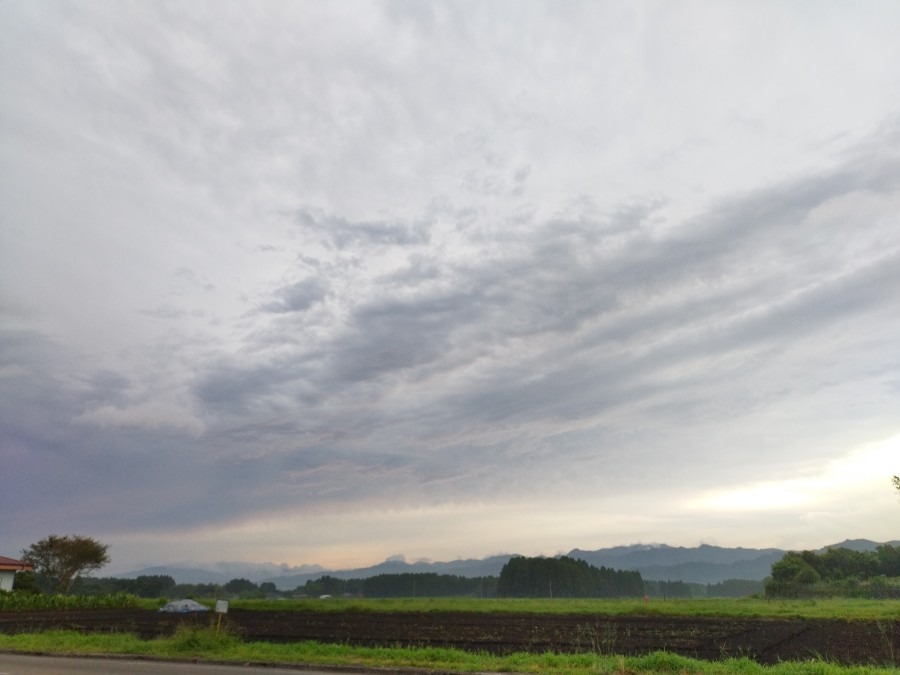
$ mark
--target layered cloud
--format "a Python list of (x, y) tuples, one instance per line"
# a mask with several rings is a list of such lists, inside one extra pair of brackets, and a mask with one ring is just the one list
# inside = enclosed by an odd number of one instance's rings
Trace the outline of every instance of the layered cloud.
[[(526, 512), (543, 543), (558, 532), (665, 538), (666, 516), (652, 501), (682, 504), (700, 532), (722, 532), (719, 511), (749, 512), (757, 545), (791, 545), (762, 541), (759, 500), (814, 520), (803, 501), (779, 500), (785, 486), (804, 485), (859, 447), (897, 434), (900, 317), (900, 80), (893, 69), (898, 11), (837, 10), (804, 28), (788, 28), (797, 8), (708, 8), (674, 13), (662, 5), (534, 4), (508, 15), (498, 5), (363, 3), (346, 8), (300, 3), (273, 4), (268, 12), (229, 3), (119, 8), (49, 4), (2, 7), (3, 148), (0, 376), (0, 438), (6, 459), (0, 494), (19, 511), (10, 540), (22, 546), (50, 531), (160, 537), (257, 527), (272, 535), (258, 546), (284, 554), (283, 534), (301, 518), (342, 524), (354, 539), (353, 514), (392, 513), (406, 533), (432, 521), (447, 529), (454, 515), (494, 522), (503, 541), (472, 544), (477, 554), (519, 544)], [(572, 514), (597, 508), (604, 517), (575, 523)], [(323, 525), (321, 543), (350, 554)], [(832, 513), (858, 492), (835, 490)], [(561, 541), (548, 547), (592, 546), (592, 541)]]

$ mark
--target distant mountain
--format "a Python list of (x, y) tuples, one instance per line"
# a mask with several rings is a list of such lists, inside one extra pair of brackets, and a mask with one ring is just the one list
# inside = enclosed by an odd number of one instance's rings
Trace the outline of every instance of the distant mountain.
[(317, 578), (326, 573), (325, 569), (317, 565), (288, 566), (269, 563), (217, 562), (199, 567), (186, 562), (172, 566), (153, 566), (117, 575), (121, 578), (134, 578), (145, 575), (169, 575), (179, 584), (216, 583), (223, 583), (236, 578), (244, 578), (257, 583), (265, 581), (276, 581), (281, 578), (302, 575), (312, 578)]
[(665, 580), (701, 583), (716, 583), (730, 579), (762, 580), (769, 575), (772, 563), (780, 559), (786, 551), (772, 548), (767, 549), (725, 548), (707, 545), (690, 548), (661, 545), (638, 545), (593, 551), (573, 550), (568, 555), (573, 558), (584, 560), (593, 566), (640, 571), (643, 578), (650, 580)]
[(422, 561), (410, 563), (397, 559), (391, 559), (371, 567), (343, 570), (328, 570), (317, 565), (307, 565), (292, 567), (284, 565), (223, 562), (196, 567), (185, 564), (174, 566), (154, 566), (116, 575), (121, 578), (134, 578), (145, 575), (169, 575), (179, 584), (216, 583), (223, 584), (234, 578), (245, 578), (255, 583), (274, 582), (279, 589), (287, 590), (302, 586), (308, 581), (327, 575), (343, 579), (367, 578), (381, 574), (422, 573), (448, 574), (466, 577), (497, 576), (512, 554), (479, 559), (470, 559), (447, 562), (430, 562)]
[(632, 568), (641, 572), (643, 578), (649, 580), (677, 580), (704, 584), (721, 582), (730, 579), (762, 580), (771, 574), (771, 565), (782, 558), (785, 552), (780, 550), (773, 550), (753, 558), (727, 563), (713, 563), (700, 560), (669, 565), (651, 565)]
[[(884, 544), (864, 539), (858, 539), (854, 540), (846, 540), (838, 544), (830, 545), (818, 550), (823, 553), (826, 549), (834, 548), (845, 548), (860, 552), (875, 551), (877, 547)], [(895, 547), (900, 546), (900, 541), (895, 540), (883, 543)]]
[(503, 567), (513, 555), (502, 555), (481, 559), (469, 559), (446, 562), (429, 562), (421, 561), (413, 563), (392, 559), (371, 567), (288, 576), (265, 580), (274, 582), (279, 589), (291, 589), (305, 584), (307, 580), (316, 579), (324, 574), (341, 579), (356, 579), (367, 578), (383, 574), (424, 573), (431, 573), (453, 575), (465, 577), (498, 576)]
[[(592, 550), (573, 549), (567, 555), (595, 566), (639, 571), (646, 580), (679, 581), (699, 583), (717, 583), (730, 579), (762, 580), (770, 574), (772, 564), (781, 558), (787, 551), (780, 549), (727, 548), (708, 545), (693, 547), (674, 547), (663, 544), (639, 544)], [(420, 561), (409, 563), (401, 558), (392, 558), (374, 566), (347, 570), (328, 570), (317, 565), (296, 566), (235, 562), (222, 562), (197, 566), (185, 563), (174, 566), (158, 566), (145, 568), (117, 576), (124, 578), (133, 578), (143, 575), (170, 575), (179, 583), (224, 583), (235, 578), (245, 578), (255, 583), (272, 582), (281, 590), (290, 590), (326, 575), (344, 579), (367, 578), (381, 574), (426, 573), (446, 574), (466, 577), (497, 576), (513, 554), (508, 554), (479, 559), (470, 559), (441, 562)], [(848, 548), (859, 551), (873, 551), (881, 544), (859, 538), (824, 547), (819, 552), (832, 548)], [(900, 546), (900, 541), (890, 541), (889, 545)]]
[[(781, 559), (787, 551), (779, 549), (726, 548), (708, 545), (690, 548), (640, 544), (588, 551), (575, 549), (568, 554), (572, 558), (581, 559), (597, 567), (601, 566), (640, 571), (643, 579), (664, 581), (668, 580), (701, 583), (717, 583), (730, 579), (764, 580), (771, 573), (771, 565)], [(823, 547), (819, 552), (832, 548), (846, 548), (858, 551), (874, 551), (881, 543), (859, 538)], [(886, 542), (897, 547), (900, 542)]]
[(217, 572), (201, 568), (187, 567), (153, 566), (121, 574), (115, 575), (120, 578), (133, 579), (139, 576), (171, 576), (178, 584), (221, 583), (225, 583), (231, 579)]

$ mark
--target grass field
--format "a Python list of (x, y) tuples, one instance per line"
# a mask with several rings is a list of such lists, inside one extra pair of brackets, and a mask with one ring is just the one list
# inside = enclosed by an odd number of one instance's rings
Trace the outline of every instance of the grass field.
[(127, 634), (83, 634), (67, 631), (58, 631), (0, 636), (0, 650), (61, 654), (126, 654), (165, 659), (195, 659), (242, 663), (299, 664), (339, 667), (396, 668), (465, 673), (507, 672), (570, 675), (652, 675), (663, 673), (682, 675), (725, 675), (733, 673), (751, 675), (896, 675), (897, 669), (872, 666), (842, 667), (819, 660), (780, 663), (773, 666), (762, 666), (748, 659), (731, 659), (720, 661), (700, 661), (662, 652), (636, 657), (609, 656), (594, 654), (514, 654), (503, 657), (446, 649), (358, 648), (309, 642), (290, 644), (249, 643), (227, 634), (217, 636), (214, 629), (182, 629), (172, 637), (144, 641)]

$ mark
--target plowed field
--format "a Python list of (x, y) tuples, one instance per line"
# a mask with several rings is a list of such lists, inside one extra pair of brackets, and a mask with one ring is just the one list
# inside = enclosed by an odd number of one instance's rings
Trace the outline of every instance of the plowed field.
[[(818, 658), (844, 664), (900, 665), (900, 621), (681, 617), (663, 616), (607, 616), (589, 614), (472, 613), (466, 612), (330, 612), (231, 610), (225, 618), (230, 628), (249, 641), (287, 642), (309, 640), (360, 646), (420, 646), (449, 647), (503, 654), (519, 651), (597, 652), (610, 654), (635, 655), (663, 650), (710, 661), (730, 656), (747, 656), (761, 663)], [(85, 632), (110, 631), (132, 632), (146, 638), (171, 634), (179, 624), (208, 625), (216, 619), (212, 613), (182, 615), (143, 610), (95, 610), (56, 612), (0, 612), (0, 631), (7, 633), (63, 628)]]

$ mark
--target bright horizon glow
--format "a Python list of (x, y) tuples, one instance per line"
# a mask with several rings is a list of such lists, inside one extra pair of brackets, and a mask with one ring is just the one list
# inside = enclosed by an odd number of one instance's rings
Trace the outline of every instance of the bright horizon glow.
[(788, 508), (802, 508), (810, 511), (828, 505), (830, 495), (839, 492), (861, 495), (877, 495), (879, 487), (889, 484), (890, 475), (886, 477), (885, 469), (900, 456), (900, 433), (879, 443), (872, 443), (853, 451), (848, 456), (826, 462), (818, 475), (797, 479), (764, 482), (729, 490), (716, 491), (689, 503), (689, 508), (736, 511), (781, 511)]

